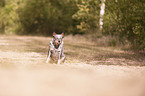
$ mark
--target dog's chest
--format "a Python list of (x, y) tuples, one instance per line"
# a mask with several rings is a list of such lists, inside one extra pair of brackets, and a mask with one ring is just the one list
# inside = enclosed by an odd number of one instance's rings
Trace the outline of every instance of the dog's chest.
[(51, 57), (53, 61), (57, 61), (59, 57), (59, 51), (55, 50), (53, 50), (51, 54)]
[(49, 46), (51, 51), (51, 58), (53, 61), (57, 61), (59, 58), (59, 54), (61, 56), (62, 49), (63, 43), (63, 41), (61, 45), (60, 44), (58, 48), (55, 48), (54, 43), (53, 45), (53, 41), (51, 41)]

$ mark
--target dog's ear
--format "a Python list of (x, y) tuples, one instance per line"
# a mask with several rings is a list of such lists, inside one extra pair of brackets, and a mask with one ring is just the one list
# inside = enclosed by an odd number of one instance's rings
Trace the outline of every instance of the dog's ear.
[(61, 35), (64, 37), (64, 31)]
[(53, 32), (53, 36), (57, 35), (55, 34), (57, 33)]

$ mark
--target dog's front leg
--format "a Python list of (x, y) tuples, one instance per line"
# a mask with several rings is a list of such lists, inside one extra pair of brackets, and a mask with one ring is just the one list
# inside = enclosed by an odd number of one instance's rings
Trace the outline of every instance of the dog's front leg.
[(65, 63), (65, 55), (63, 55), (62, 59), (61, 57), (61, 62)]
[(50, 60), (51, 50), (49, 50), (48, 55), (46, 62), (47, 64)]
[(60, 64), (61, 62), (61, 55), (59, 51), (59, 56), (57, 64)]

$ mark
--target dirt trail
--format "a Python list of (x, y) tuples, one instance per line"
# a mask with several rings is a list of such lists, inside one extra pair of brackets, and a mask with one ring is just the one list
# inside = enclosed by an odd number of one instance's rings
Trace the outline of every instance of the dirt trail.
[[(137, 65), (144, 65), (144, 59), (139, 55), (135, 55), (135, 53), (129, 52), (128, 53), (119, 49), (115, 49), (100, 47), (92, 43), (84, 41), (83, 39), (79, 40), (71, 37), (66, 37), (64, 41), (65, 45), (65, 52), (67, 59), (65, 64), (59, 64), (61, 65), (53, 64), (47, 64), (45, 63), (49, 40), (52, 38), (43, 37), (29, 36), (0, 36), (0, 96), (145, 96), (144, 89), (145, 91), (145, 67)], [(127, 66), (132, 65), (134, 66)]]

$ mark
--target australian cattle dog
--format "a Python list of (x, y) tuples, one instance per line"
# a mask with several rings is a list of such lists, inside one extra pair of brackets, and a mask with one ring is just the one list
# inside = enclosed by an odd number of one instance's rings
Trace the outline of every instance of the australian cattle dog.
[(65, 60), (65, 56), (63, 50), (63, 41), (64, 33), (60, 34), (55, 34), (57, 33), (53, 32), (53, 37), (51, 41), (50, 41), (48, 53), (47, 59), (46, 63), (48, 63), (50, 60), (58, 64), (62, 63), (63, 61), (63, 64)]

